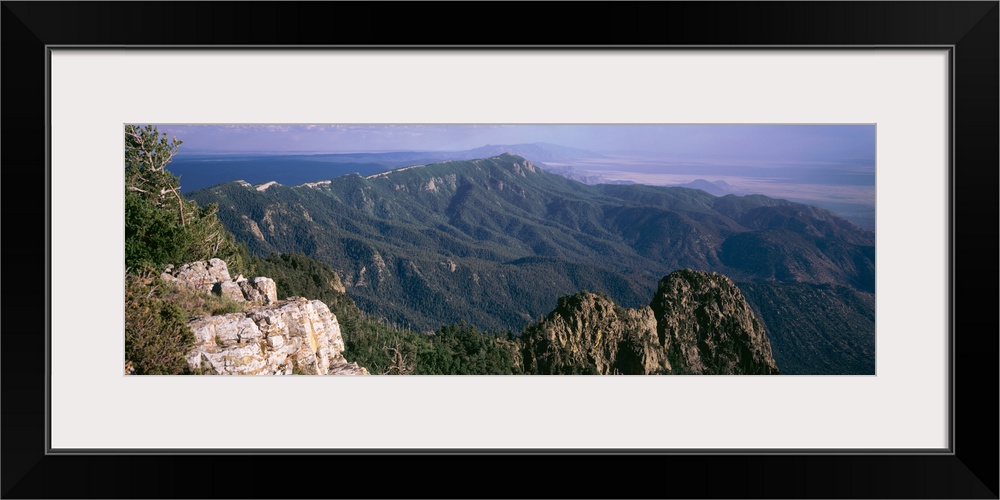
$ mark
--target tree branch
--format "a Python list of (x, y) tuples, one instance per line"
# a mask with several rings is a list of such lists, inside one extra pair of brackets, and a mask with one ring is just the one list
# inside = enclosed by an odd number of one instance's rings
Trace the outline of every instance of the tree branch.
[(179, 206), (179, 212), (182, 226), (186, 226), (184, 211), (184, 204), (183, 200), (179, 194), (178, 188), (162, 188), (160, 194), (161, 196), (169, 192), (173, 193), (177, 199)]

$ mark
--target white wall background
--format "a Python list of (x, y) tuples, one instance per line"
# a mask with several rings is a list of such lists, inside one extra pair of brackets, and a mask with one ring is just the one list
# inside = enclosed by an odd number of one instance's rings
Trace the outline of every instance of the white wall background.
[[(947, 446), (947, 57), (945, 51), (603, 51), (599, 52), (183, 51), (56, 51), (52, 55), (52, 444), (54, 448), (941, 448)], [(500, 123), (876, 123), (878, 128), (877, 187), (877, 376), (686, 377), (123, 377), (123, 234), (122, 162), (123, 123)]]

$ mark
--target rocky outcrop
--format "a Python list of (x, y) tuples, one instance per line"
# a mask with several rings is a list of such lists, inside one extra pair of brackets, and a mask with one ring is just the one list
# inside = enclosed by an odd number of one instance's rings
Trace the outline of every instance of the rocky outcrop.
[(165, 280), (178, 282), (190, 287), (207, 291), (211, 291), (215, 283), (232, 280), (225, 262), (217, 257), (206, 261), (200, 261), (183, 264), (175, 268), (171, 265), (167, 266), (165, 271), (160, 277)]
[(730, 279), (720, 274), (683, 269), (670, 274), (659, 282), (657, 293), (650, 305), (656, 317), (658, 338), (665, 349), (666, 356), (675, 373), (706, 374), (777, 374), (778, 370), (773, 358), (770, 343), (763, 327), (738, 288)]
[(242, 276), (232, 279), (226, 263), (220, 258), (167, 267), (160, 279), (200, 291), (230, 298), (245, 305), (242, 311), (228, 314), (199, 317), (187, 322), (197, 340), (184, 356), (193, 372), (207, 374), (244, 375), (336, 374), (357, 375), (369, 374), (366, 369), (346, 360), (343, 355), (344, 343), (337, 319), (324, 302), (297, 297), (278, 301), (276, 283), (266, 276), (247, 279)]
[(582, 292), (575, 295), (561, 298), (557, 307), (544, 321), (529, 328), (522, 337), (525, 343), (524, 355), (527, 371), (531, 373), (552, 374), (657, 374), (670, 372), (657, 340), (656, 321), (649, 306), (638, 310), (620, 308), (607, 295)]
[(272, 279), (264, 277), (255, 277), (251, 281), (239, 275), (235, 280), (231, 278), (227, 265), (223, 260), (215, 258), (207, 261), (200, 261), (183, 264), (175, 268), (169, 265), (160, 277), (165, 281), (182, 285), (191, 288), (213, 293), (220, 296), (228, 297), (238, 302), (246, 301), (264, 305), (277, 303), (277, 290), (276, 285)]
[(346, 360), (343, 355), (344, 345), (338, 321), (325, 304), (317, 300), (294, 297), (271, 304), (250, 308), (241, 312), (195, 319), (188, 324), (196, 336), (196, 344), (185, 356), (192, 371), (209, 374), (250, 375), (331, 374), (368, 375), (366, 369)]
[(547, 374), (593, 373), (598, 374), (778, 374), (765, 330), (735, 285), (726, 277), (718, 274), (684, 269), (662, 278), (650, 306), (636, 310), (619, 307), (607, 296), (585, 292), (560, 299), (558, 306), (546, 319), (528, 328), (523, 335), (523, 354), (528, 372)]

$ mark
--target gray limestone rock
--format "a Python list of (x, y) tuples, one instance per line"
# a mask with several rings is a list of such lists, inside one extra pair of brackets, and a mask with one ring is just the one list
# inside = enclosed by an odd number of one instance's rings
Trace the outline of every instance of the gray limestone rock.
[(225, 297), (228, 297), (238, 302), (242, 302), (246, 301), (244, 293), (236, 282), (232, 281), (224, 281), (215, 283), (211, 293)]
[(188, 324), (195, 333), (196, 343), (186, 356), (190, 368), (209, 374), (248, 374), (253, 375), (301, 373), (306, 374), (367, 374), (367, 370), (343, 358), (344, 345), (338, 321), (326, 305), (320, 301), (295, 297), (240, 312), (191, 320)]
[(256, 277), (252, 279), (240, 281), (235, 284), (241, 292), (243, 297), (248, 301), (258, 303), (264, 305), (272, 304), (277, 302), (277, 290), (275, 282), (272, 279), (264, 277)]
[(207, 261), (199, 261), (183, 264), (177, 267), (169, 266), (161, 276), (164, 280), (178, 282), (186, 286), (206, 291), (212, 291), (216, 283), (231, 281), (227, 265), (222, 259), (214, 258)]
[(234, 281), (231, 277), (226, 263), (220, 259), (215, 258), (207, 261), (199, 261), (187, 263), (176, 267), (168, 265), (160, 277), (165, 281), (182, 285), (191, 288), (213, 293), (219, 296), (227, 297), (238, 302), (250, 302), (262, 305), (269, 305), (277, 302), (277, 290), (275, 282), (271, 278), (261, 277), (256, 277), (249, 281), (240, 274)]

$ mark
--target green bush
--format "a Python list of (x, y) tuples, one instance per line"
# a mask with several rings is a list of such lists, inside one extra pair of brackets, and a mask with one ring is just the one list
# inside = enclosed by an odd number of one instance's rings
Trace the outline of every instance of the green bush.
[(188, 313), (177, 304), (166, 300), (157, 295), (156, 280), (132, 275), (127, 278), (125, 304), (125, 356), (127, 361), (131, 361), (136, 374), (168, 375), (190, 373), (184, 355), (195, 341), (194, 334), (186, 323)]
[(190, 288), (176, 283), (169, 283), (155, 280), (155, 293), (158, 298), (176, 306), (186, 313), (188, 318), (226, 314), (242, 311), (245, 307), (246, 302), (238, 302), (229, 297), (216, 295), (208, 292)]

